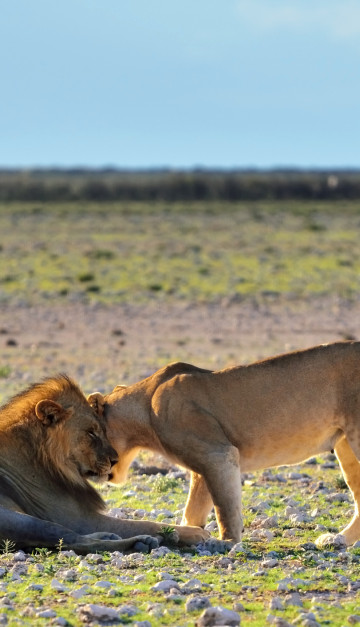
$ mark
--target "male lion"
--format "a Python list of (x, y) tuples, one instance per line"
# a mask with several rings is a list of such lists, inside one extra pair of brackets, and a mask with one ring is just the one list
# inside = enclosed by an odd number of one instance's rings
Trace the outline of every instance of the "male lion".
[[(88, 479), (104, 481), (112, 478), (112, 466), (117, 462), (117, 455), (106, 439), (104, 425), (87, 402), (85, 397), (73, 381), (63, 374), (36, 384), (16, 396), (0, 409), (0, 539), (14, 541), (18, 546), (55, 548), (61, 539), (64, 547), (73, 549), (80, 553), (136, 549), (140, 547), (140, 542), (151, 548), (158, 545), (156, 537), (161, 534), (161, 524), (155, 522), (120, 520), (103, 514), (105, 505), (98, 492), (88, 483)], [(176, 528), (181, 543), (196, 543), (207, 537), (201, 529), (180, 526)]]
[[(209, 512), (214, 503), (221, 539), (240, 541), (243, 526), (241, 514), (241, 473), (274, 466), (294, 464), (312, 456), (334, 450), (355, 501), (355, 513), (352, 520), (341, 532), (340, 540), (349, 545), (360, 539), (360, 342), (338, 342), (278, 356), (246, 366), (238, 366), (215, 372), (180, 363), (170, 364), (142, 381), (129, 386), (118, 386), (105, 398), (97, 392), (87, 399), (100, 412), (104, 410), (109, 440), (119, 454), (119, 460), (112, 470), (112, 482), (121, 481), (139, 449), (150, 449), (191, 470), (190, 490), (183, 517), (183, 523), (204, 526)], [(327, 544), (332, 538), (328, 533), (317, 539), (319, 544)]]

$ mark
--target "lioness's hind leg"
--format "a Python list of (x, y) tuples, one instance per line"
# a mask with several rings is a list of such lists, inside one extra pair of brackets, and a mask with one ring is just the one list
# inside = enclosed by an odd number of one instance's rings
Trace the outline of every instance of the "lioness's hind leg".
[[(344, 478), (351, 492), (354, 499), (355, 509), (354, 516), (348, 525), (338, 533), (343, 538), (346, 545), (351, 545), (355, 542), (360, 539), (360, 464), (349, 443), (345, 434), (336, 445), (335, 450)], [(318, 538), (317, 543), (321, 545), (327, 542), (328, 533)]]
[(205, 480), (203, 476), (191, 471), (191, 475), (189, 492), (181, 524), (186, 525), (205, 527), (208, 515), (213, 506), (213, 502)]

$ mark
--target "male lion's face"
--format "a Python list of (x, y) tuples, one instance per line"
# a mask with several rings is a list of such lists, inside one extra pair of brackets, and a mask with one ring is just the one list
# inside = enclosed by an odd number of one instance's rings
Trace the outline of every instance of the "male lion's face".
[(104, 424), (102, 418), (97, 416), (85, 399), (73, 399), (57, 402), (50, 400), (41, 400), (36, 407), (36, 415), (43, 424), (47, 431), (47, 457), (56, 468), (73, 483), (81, 483), (81, 479), (90, 479), (97, 482), (104, 482), (112, 479), (112, 466), (119, 460), (116, 452), (110, 445), (106, 437)]

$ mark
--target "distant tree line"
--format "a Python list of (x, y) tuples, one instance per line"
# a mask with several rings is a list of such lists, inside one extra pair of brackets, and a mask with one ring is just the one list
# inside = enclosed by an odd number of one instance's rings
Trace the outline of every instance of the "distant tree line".
[(0, 170), (0, 201), (27, 201), (36, 202), (69, 201), (145, 201), (149, 202), (160, 201), (174, 202), (179, 201), (221, 201), (280, 200), (300, 199), (307, 200), (319, 200), (360, 199), (360, 171), (313, 171), (291, 170), (258, 171), (254, 170), (222, 171), (199, 170), (187, 171), (177, 171), (167, 170), (130, 172), (112, 169), (97, 170), (75, 169), (72, 170)]

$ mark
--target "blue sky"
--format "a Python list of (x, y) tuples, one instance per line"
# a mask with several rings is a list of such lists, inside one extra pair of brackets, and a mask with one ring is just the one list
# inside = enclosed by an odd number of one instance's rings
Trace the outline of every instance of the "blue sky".
[(164, 0), (6, 0), (1, 7), (0, 40), (1, 91), (0, 108), (0, 167), (64, 166), (115, 166), (127, 168), (170, 167), (178, 168), (205, 167), (360, 167), (360, 2), (355, 0)]

